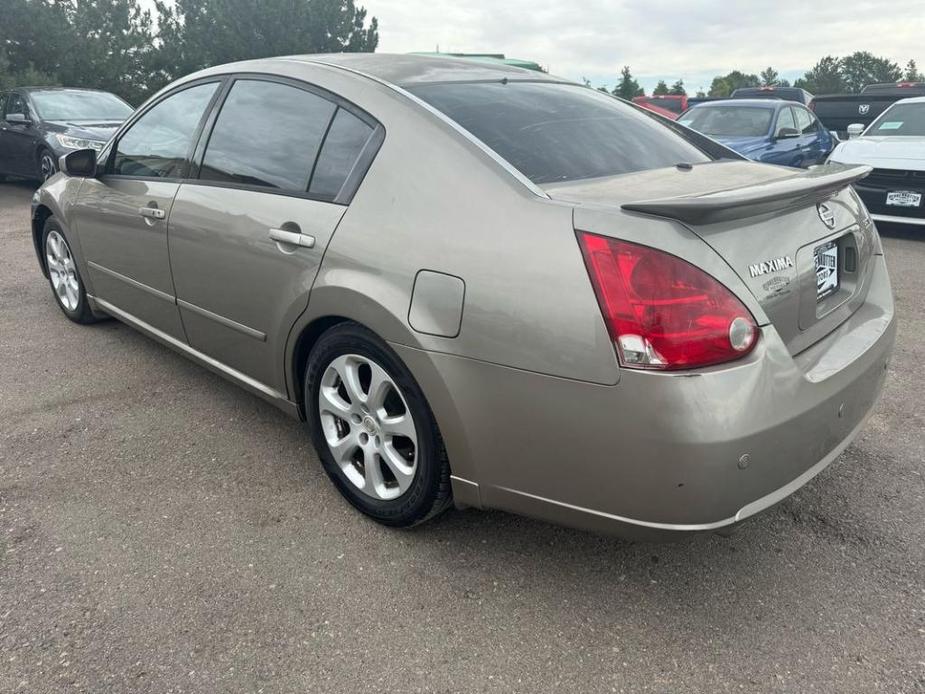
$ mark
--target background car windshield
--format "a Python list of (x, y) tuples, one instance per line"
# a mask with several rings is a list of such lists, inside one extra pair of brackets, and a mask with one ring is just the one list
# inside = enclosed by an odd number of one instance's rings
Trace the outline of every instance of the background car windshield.
[(132, 112), (132, 107), (114, 95), (104, 92), (82, 91), (37, 91), (30, 94), (41, 119), (51, 121), (62, 120), (125, 120)]
[(707, 135), (734, 137), (758, 137), (767, 135), (774, 112), (772, 109), (751, 107), (733, 106), (712, 106), (704, 108), (696, 108), (683, 115), (679, 122), (684, 125)]
[(884, 136), (925, 136), (925, 103), (897, 105), (885, 112), (865, 135)]
[(709, 157), (678, 134), (635, 108), (590, 88), (564, 84), (509, 82), (429, 85), (412, 88), (413, 93), (447, 115), (487, 145), (536, 184), (608, 176), (672, 166), (682, 162), (695, 163), (709, 161)]

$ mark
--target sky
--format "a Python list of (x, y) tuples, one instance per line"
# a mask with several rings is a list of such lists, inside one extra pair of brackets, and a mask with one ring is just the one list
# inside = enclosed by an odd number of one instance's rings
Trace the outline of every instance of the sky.
[(925, 68), (925, 0), (864, 1), (860, 0), (630, 0), (453, 0), (356, 0), (379, 20), (379, 52), (441, 51), (503, 53), (507, 56), (537, 61), (555, 75), (577, 80), (585, 76), (594, 86), (615, 85), (622, 65), (630, 65), (634, 75), (649, 93), (660, 78), (671, 84), (680, 77), (690, 93), (709, 86), (713, 76), (736, 69), (756, 73), (771, 65), (789, 80), (799, 77), (824, 55), (846, 55), (864, 49), (903, 65), (912, 57)]

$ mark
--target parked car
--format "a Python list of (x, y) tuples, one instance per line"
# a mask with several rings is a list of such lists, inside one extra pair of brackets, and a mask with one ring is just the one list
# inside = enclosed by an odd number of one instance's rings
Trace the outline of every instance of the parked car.
[(776, 99), (796, 102), (805, 105), (810, 104), (814, 96), (804, 89), (792, 87), (762, 86), (764, 87), (755, 87), (741, 88), (737, 89), (732, 92), (731, 98), (736, 99)]
[(432, 517), (450, 505), (503, 509), (578, 526), (631, 534), (705, 531), (733, 525), (783, 499), (825, 468), (855, 436), (881, 390), (896, 331), (890, 286), (875, 227), (850, 185), (869, 169), (831, 166), (807, 172), (747, 162), (712, 140), (587, 87), (505, 65), (419, 56), (343, 54), (248, 61), (201, 71), (167, 86), (132, 116), (103, 151), (73, 151), (33, 198), (32, 225), (38, 260), (64, 316), (79, 323), (114, 316), (307, 422), (323, 467), (348, 502), (381, 523), (407, 527)]
[(925, 226), (925, 206), (922, 201), (925, 196), (925, 96), (901, 100), (892, 105), (857, 138), (839, 144), (830, 157), (830, 161), (865, 165), (873, 167), (873, 173), (855, 184), (855, 188), (876, 221)]
[[(864, 87), (860, 94), (844, 94), (816, 96), (810, 106), (825, 127), (836, 132), (841, 139), (848, 139), (859, 134), (893, 104), (902, 99), (917, 96), (925, 96), (925, 83), (907, 82), (885, 84), (873, 84)], [(852, 124), (856, 126), (849, 133), (849, 128)]]
[(725, 101), (701, 103), (691, 108), (678, 119), (681, 124), (709, 136), (750, 159), (761, 162), (796, 167), (806, 167), (823, 162), (835, 146), (835, 138), (808, 109), (798, 103), (783, 101), (734, 99)]
[(678, 116), (688, 108), (688, 97), (684, 95), (653, 95), (651, 96), (637, 96), (632, 99), (633, 102), (640, 106), (672, 120), (677, 120)]
[(0, 176), (15, 176), (45, 180), (57, 171), (59, 157), (68, 152), (88, 147), (99, 151), (119, 126), (132, 111), (132, 107), (120, 98), (110, 93), (94, 90), (63, 88), (33, 87), (14, 89), (0, 95)]

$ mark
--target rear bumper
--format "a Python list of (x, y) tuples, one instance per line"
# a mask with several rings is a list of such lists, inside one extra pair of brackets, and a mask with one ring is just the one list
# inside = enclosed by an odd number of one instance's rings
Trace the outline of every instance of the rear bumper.
[(827, 338), (793, 358), (772, 328), (765, 328), (758, 348), (747, 358), (730, 366), (683, 374), (642, 373), (624, 369), (619, 385), (605, 386), (550, 377), (451, 356), (396, 347), (422, 384), (444, 435), (457, 484), (469, 504), (498, 508), (576, 527), (633, 536), (711, 530), (732, 525), (784, 499), (830, 464), (857, 434), (881, 391), (896, 332), (892, 297), (883, 256), (876, 256), (868, 301)]

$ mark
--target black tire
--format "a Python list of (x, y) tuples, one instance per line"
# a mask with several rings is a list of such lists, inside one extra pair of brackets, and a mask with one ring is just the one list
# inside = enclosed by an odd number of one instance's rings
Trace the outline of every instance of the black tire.
[[(52, 151), (46, 148), (41, 148), (38, 152), (37, 158), (38, 174), (37, 180), (43, 183), (58, 171), (58, 162)], [(48, 169), (46, 172), (46, 166)]]
[[(435, 517), (451, 505), (450, 468), (444, 445), (429, 405), (411, 373), (389, 346), (371, 331), (353, 322), (345, 322), (335, 326), (322, 335), (313, 347), (306, 366), (304, 398), (312, 440), (325, 470), (344, 497), (356, 508), (381, 524), (396, 527), (411, 527)], [(414, 421), (417, 437), (417, 455), (414, 476), (407, 490), (395, 499), (385, 500), (369, 496), (350, 481), (334, 458), (323, 433), (318, 397), (323, 376), (333, 361), (345, 355), (358, 355), (374, 362), (385, 371), (398, 388)]]
[[(84, 283), (75, 261), (73, 267), (73, 275), (77, 283), (76, 295), (77, 299), (76, 304), (73, 308), (69, 308), (64, 302), (55, 287), (52, 267), (48, 267), (48, 277), (53, 296), (61, 311), (73, 322), (81, 324), (89, 324), (97, 321), (90, 308), (86, 295)], [(45, 223), (42, 236), (42, 251), (44, 255), (46, 264), (48, 263), (48, 238), (53, 232), (64, 241), (68, 253), (73, 260), (74, 256), (70, 244), (63, 229), (54, 217), (49, 217)]]

